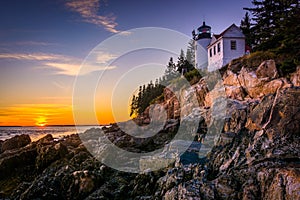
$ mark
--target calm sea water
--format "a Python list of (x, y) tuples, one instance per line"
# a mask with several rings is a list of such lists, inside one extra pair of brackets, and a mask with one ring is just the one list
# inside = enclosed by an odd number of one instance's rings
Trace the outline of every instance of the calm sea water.
[(28, 134), (33, 142), (48, 134), (53, 134), (51, 135), (55, 138), (60, 138), (64, 136), (69, 135), (76, 133), (80, 133), (85, 131), (91, 128), (100, 128), (101, 126), (53, 126), (49, 127), (0, 127), (0, 140), (3, 140), (8, 139), (16, 135), (24, 134)]

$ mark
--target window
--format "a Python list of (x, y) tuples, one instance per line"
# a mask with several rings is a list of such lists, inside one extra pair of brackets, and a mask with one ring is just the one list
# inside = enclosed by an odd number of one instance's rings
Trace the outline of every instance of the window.
[(220, 52), (221, 50), (221, 46), (220, 41), (217, 45), (217, 52)]
[(214, 56), (216, 53), (216, 46), (212, 47), (214, 48)]
[(236, 40), (231, 40), (231, 50), (236, 50)]
[(210, 49), (210, 57), (212, 57), (212, 49)]

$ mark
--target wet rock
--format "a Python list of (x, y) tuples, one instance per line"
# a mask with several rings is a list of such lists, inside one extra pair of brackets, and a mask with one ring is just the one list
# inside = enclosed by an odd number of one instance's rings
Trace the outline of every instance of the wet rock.
[(0, 155), (2, 152), (2, 145), (4, 141), (0, 140)]
[(30, 144), (31, 140), (29, 136), (24, 134), (22, 135), (17, 135), (13, 137), (2, 142), (1, 146), (1, 150), (0, 153), (8, 150), (17, 149), (25, 146), (29, 144)]
[(68, 147), (70, 147), (70, 146), (74, 148), (78, 147), (82, 142), (78, 134), (71, 134), (73, 135), (66, 136), (62, 142), (61, 140), (61, 143)]
[(53, 145), (38, 145), (37, 148), (38, 155), (36, 161), (36, 165), (37, 169), (42, 169), (49, 165), (53, 162), (62, 158), (68, 153), (68, 150), (66, 146), (59, 142)]
[(13, 173), (19, 172), (21, 173), (24, 168), (32, 167), (35, 163), (35, 161), (37, 154), (36, 146), (33, 144), (34, 145), (29, 145), (20, 149), (10, 150), (11, 151), (6, 151), (0, 155), (0, 174), (2, 178), (12, 176)]
[(51, 134), (47, 134), (47, 135), (38, 140), (37, 143), (42, 145), (51, 144), (54, 140), (53, 136)]
[(75, 181), (74, 181), (77, 186), (78, 184), (79, 189), (79, 193), (89, 193), (94, 190), (95, 185), (94, 181), (95, 177), (92, 175), (90, 175), (88, 171), (74, 171), (73, 174)]
[(198, 153), (189, 151), (187, 151), (183, 153), (180, 157), (180, 163), (182, 163), (184, 165), (190, 164), (190, 163), (194, 164), (195, 163), (199, 163), (200, 161)]

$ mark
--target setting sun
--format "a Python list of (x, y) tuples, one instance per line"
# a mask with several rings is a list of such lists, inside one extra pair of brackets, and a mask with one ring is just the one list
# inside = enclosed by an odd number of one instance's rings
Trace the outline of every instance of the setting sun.
[(35, 125), (41, 127), (43, 127), (47, 125), (47, 121), (46, 117), (42, 116), (39, 117), (35, 119), (36, 121)]

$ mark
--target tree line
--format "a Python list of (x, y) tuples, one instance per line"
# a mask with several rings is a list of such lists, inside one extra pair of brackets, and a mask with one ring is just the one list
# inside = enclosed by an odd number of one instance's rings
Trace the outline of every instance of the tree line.
[(288, 64), (286, 67), (294, 68), (300, 64), (300, 37), (299, 39), (300, 31), (300, 13), (299, 0), (252, 0), (253, 7), (243, 9), (247, 11), (244, 17), (241, 21), (240, 27), (246, 37), (246, 44), (251, 47), (255, 51), (268, 51), (272, 52), (281, 59), (282, 65)]
[(170, 57), (168, 64), (166, 65), (166, 69), (163, 76), (155, 80), (155, 83), (152, 81), (139, 87), (138, 92), (132, 96), (130, 107), (130, 116), (134, 116), (142, 114), (148, 106), (156, 100), (161, 101), (163, 97), (163, 91), (165, 87), (170, 84), (173, 80), (194, 70), (195, 60), (195, 53), (193, 43), (193, 41), (190, 41), (187, 49), (186, 54), (182, 48), (180, 54), (176, 61), (178, 62), (174, 62), (173, 57)]

